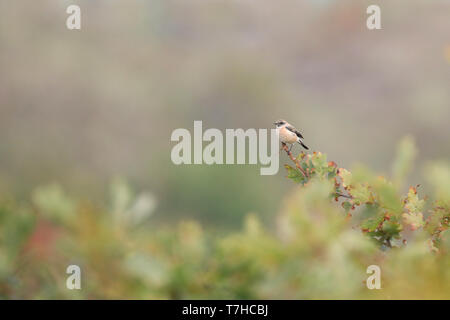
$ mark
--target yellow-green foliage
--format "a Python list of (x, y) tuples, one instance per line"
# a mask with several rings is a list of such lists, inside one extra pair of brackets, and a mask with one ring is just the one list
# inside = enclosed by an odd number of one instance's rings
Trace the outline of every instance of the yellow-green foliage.
[[(0, 202), (0, 298), (127, 298), (150, 299), (185, 298), (228, 299), (264, 299), (367, 298), (371, 299), (450, 298), (450, 165), (446, 163), (432, 163), (425, 167), (424, 174), (433, 193), (426, 198), (420, 194), (421, 188), (411, 187), (404, 193), (404, 182), (416, 152), (412, 140), (408, 138), (401, 142), (397, 158), (394, 163), (392, 180), (374, 175), (368, 168), (358, 167), (351, 171), (337, 167), (334, 162), (328, 162), (325, 154), (300, 155), (297, 160), (304, 172), (287, 165), (288, 177), (296, 183), (270, 225), (264, 227), (255, 214), (248, 214), (242, 231), (221, 235), (204, 229), (194, 221), (185, 221), (172, 226), (158, 228), (152, 225), (151, 215), (155, 201), (150, 194), (136, 194), (120, 179), (112, 184), (109, 204), (103, 208), (75, 201), (56, 184), (36, 189), (29, 204), (19, 204), (5, 197)], [(66, 289), (66, 267), (70, 264), (80, 265), (82, 272), (82, 290)], [(368, 265), (377, 265), (381, 267), (382, 290), (369, 290), (366, 286)]]

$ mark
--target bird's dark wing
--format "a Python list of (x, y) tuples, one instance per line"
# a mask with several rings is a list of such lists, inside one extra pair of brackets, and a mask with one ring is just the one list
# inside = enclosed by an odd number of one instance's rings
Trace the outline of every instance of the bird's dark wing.
[(301, 133), (293, 127), (291, 126), (286, 126), (286, 129), (296, 134), (298, 137), (303, 139), (303, 137)]

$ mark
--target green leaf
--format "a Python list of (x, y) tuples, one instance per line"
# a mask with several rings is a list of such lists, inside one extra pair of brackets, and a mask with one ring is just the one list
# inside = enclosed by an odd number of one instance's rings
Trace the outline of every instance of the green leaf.
[(413, 213), (419, 213), (422, 211), (425, 204), (425, 201), (419, 199), (416, 188), (412, 187), (410, 187), (405, 203), (405, 208), (408, 212)]
[(315, 170), (319, 175), (324, 176), (322, 175), (328, 172), (328, 166), (327, 157), (326, 155), (319, 152), (318, 153), (314, 153), (312, 157), (311, 158), (311, 162)]
[(368, 186), (357, 183), (351, 191), (351, 194), (358, 203), (365, 203), (369, 201), (370, 199), (371, 193), (368, 187)]
[(383, 221), (384, 219), (384, 215), (379, 215), (379, 216), (372, 218), (370, 218), (366, 220), (361, 224), (361, 228), (370, 232), (375, 231), (380, 225)]
[(416, 230), (424, 225), (423, 215), (422, 211), (426, 201), (418, 199), (417, 191), (415, 187), (410, 187), (407, 197), (405, 200), (405, 204), (404, 206), (407, 212), (402, 214), (403, 220), (405, 224), (409, 226), (412, 230)]
[(419, 212), (420, 213), (404, 213), (402, 216), (404, 220), (404, 223), (409, 226), (413, 230), (415, 230), (423, 226), (424, 224), (423, 218), (423, 214)]
[(341, 177), (342, 181), (343, 187), (350, 187), (352, 182), (352, 173), (347, 170), (343, 168), (340, 168), (338, 174)]
[(384, 178), (378, 179), (376, 189), (378, 193), (379, 197), (380, 205), (388, 210), (388, 211), (393, 213), (398, 216), (403, 212), (403, 206), (399, 196), (395, 187), (390, 183), (384, 180)]
[(385, 221), (383, 224), (382, 230), (390, 237), (395, 237), (393, 238), (399, 237), (399, 234), (402, 229), (401, 225), (398, 223), (394, 221)]
[(301, 171), (288, 165), (285, 165), (285, 169), (286, 168), (288, 172), (288, 176), (287, 177), (297, 183), (303, 183), (305, 180), (305, 178)]

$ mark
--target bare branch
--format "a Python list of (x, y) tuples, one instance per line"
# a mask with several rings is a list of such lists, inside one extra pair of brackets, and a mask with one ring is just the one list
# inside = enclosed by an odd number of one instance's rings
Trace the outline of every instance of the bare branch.
[(285, 143), (282, 143), (282, 147), (286, 152), (290, 159), (294, 162), (296, 166), (302, 173), (305, 178), (308, 177), (307, 173), (305, 171), (301, 166), (297, 160), (294, 157), (288, 147)]

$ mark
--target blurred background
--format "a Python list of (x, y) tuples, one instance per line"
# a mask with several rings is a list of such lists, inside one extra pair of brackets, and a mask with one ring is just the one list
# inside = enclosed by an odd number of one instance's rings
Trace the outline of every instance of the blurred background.
[[(406, 134), (414, 136), (419, 151), (417, 166), (431, 159), (448, 159), (450, 155), (450, 2), (443, 0), (402, 0), (381, 2), (382, 30), (369, 31), (366, 27), (366, 8), (377, 1), (349, 0), (324, 0), (280, 1), (242, 0), (62, 1), (0, 1), (0, 190), (3, 195), (27, 203), (30, 196), (38, 203), (40, 187), (50, 185), (54, 195), (63, 190), (74, 199), (97, 206), (110, 206), (111, 189), (126, 195), (128, 188), (145, 192), (143, 207), (152, 208), (152, 226), (169, 226), (176, 221), (194, 219), (212, 230), (233, 230), (241, 226), (245, 215), (251, 212), (269, 224), (292, 186), (281, 167), (277, 176), (260, 176), (258, 166), (176, 166), (170, 161), (171, 133), (176, 128), (193, 129), (193, 120), (203, 120), (203, 128), (271, 128), (274, 120), (283, 117), (300, 129), (312, 150), (324, 152), (342, 168), (361, 162), (381, 173), (389, 174), (398, 140)], [(66, 8), (71, 4), (81, 5), (82, 31), (69, 31), (66, 27)], [(421, 173), (413, 172), (410, 180), (422, 184)], [(283, 154), (279, 166), (289, 161)]]
[[(371, 1), (201, 1), (48, 1), (0, 1), (0, 183), (2, 188), (22, 196), (27, 195), (35, 186), (57, 181), (71, 193), (95, 200), (105, 194), (105, 185), (114, 176), (125, 177), (132, 185), (150, 190), (159, 201), (155, 218), (167, 219), (183, 216), (192, 216), (217, 226), (233, 226), (247, 212), (254, 211), (264, 216), (270, 215), (279, 205), (281, 197), (289, 187), (283, 181), (283, 169), (276, 178), (259, 176), (259, 166), (174, 166), (170, 160), (170, 132), (179, 127), (193, 129), (193, 120), (202, 120), (205, 128), (271, 128), (274, 119), (285, 118), (302, 130), (307, 143), (312, 149), (324, 152), (341, 166), (347, 167), (356, 162), (363, 162), (380, 171), (388, 171), (396, 142), (404, 134), (413, 134), (418, 144), (421, 158), (449, 157), (450, 151), (450, 72), (449, 1), (398, 1), (381, 4), (383, 30), (369, 31), (366, 27), (366, 9)], [(82, 31), (68, 31), (65, 26), (67, 5), (80, 4), (82, 12)]]

